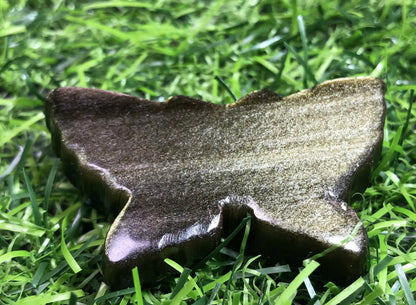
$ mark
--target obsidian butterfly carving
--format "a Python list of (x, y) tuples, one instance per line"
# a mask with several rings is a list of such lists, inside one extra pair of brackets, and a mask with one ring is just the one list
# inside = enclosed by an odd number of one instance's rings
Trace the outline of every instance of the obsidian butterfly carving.
[(381, 147), (385, 110), (384, 96), (385, 86), (381, 80), (373, 78), (346, 78), (329, 81), (287, 97), (281, 97), (273, 92), (264, 90), (251, 93), (231, 105), (216, 105), (184, 96), (177, 96), (160, 103), (108, 91), (69, 87), (56, 89), (47, 96), (46, 116), (55, 152), (62, 160), (64, 169), (71, 181), (95, 201), (118, 215), (111, 227), (106, 238), (104, 267), (106, 280), (114, 287), (128, 286), (132, 267), (137, 265), (144, 285), (164, 276), (169, 267), (163, 261), (167, 256), (185, 265), (190, 265), (207, 254), (218, 245), (222, 236), (232, 231), (247, 214), (252, 214), (252, 224), (248, 246), (252, 250), (276, 261), (281, 260), (295, 264), (334, 245), (342, 244), (320, 259), (322, 272), (333, 279), (348, 282), (359, 276), (365, 267), (367, 240), (366, 233), (356, 214), (346, 203), (349, 193), (365, 188), (373, 161)]

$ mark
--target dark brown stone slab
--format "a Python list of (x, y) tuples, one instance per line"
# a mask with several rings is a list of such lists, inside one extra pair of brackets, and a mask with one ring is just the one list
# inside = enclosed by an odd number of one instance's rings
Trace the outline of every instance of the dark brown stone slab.
[[(108, 233), (105, 245), (105, 278), (113, 287), (121, 287), (129, 284), (131, 267), (138, 266), (144, 284), (149, 284), (165, 275), (167, 267), (162, 260), (168, 256), (182, 264), (189, 265), (208, 254), (219, 243), (221, 236), (231, 231), (248, 212), (253, 215), (249, 247), (270, 257), (297, 263), (348, 238), (359, 224), (358, 216), (345, 202), (350, 191), (364, 188), (374, 158), (381, 146), (385, 110), (383, 81), (372, 78), (347, 78), (326, 82), (315, 87), (284, 98), (270, 91), (253, 92), (233, 104), (225, 106), (211, 104), (184, 96), (173, 97), (160, 103), (108, 91), (70, 87), (56, 89), (47, 96), (46, 114), (54, 149), (62, 159), (65, 171), (73, 183), (95, 200), (118, 215)], [(365, 229), (359, 227), (352, 239), (321, 259), (321, 271), (332, 279), (349, 282), (364, 272), (367, 240)]]

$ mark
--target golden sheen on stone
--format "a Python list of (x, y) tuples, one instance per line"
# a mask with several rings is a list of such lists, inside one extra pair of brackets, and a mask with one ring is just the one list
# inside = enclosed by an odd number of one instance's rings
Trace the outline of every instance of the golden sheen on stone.
[(96, 202), (117, 215), (106, 237), (105, 246), (104, 274), (107, 282), (115, 288), (128, 286), (131, 282), (131, 269), (137, 265), (144, 285), (148, 285), (165, 276), (169, 268), (163, 260), (168, 257), (188, 267), (205, 256), (219, 244), (222, 236), (227, 236), (247, 214), (252, 214), (252, 225), (247, 250), (262, 254), (273, 262), (287, 262), (295, 265), (310, 257), (346, 240), (340, 247), (319, 259), (321, 273), (330, 279), (346, 283), (355, 279), (364, 271), (366, 262), (367, 235), (356, 214), (346, 203), (351, 192), (365, 188), (374, 159), (381, 149), (385, 111), (384, 95), (385, 87), (381, 80), (373, 78), (344, 78), (332, 80), (283, 98), (273, 92), (265, 90), (253, 92), (231, 105), (218, 105), (183, 96), (172, 97), (164, 102), (156, 102), (103, 90), (68, 87), (56, 89), (48, 95), (46, 105), (47, 124), (51, 132), (54, 151), (62, 159), (64, 170), (72, 182)]

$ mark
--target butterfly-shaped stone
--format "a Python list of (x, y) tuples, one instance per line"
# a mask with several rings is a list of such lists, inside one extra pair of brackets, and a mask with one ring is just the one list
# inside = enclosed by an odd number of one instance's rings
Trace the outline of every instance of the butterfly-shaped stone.
[(374, 158), (381, 147), (385, 109), (384, 98), (384, 82), (373, 78), (346, 78), (329, 81), (312, 88), (283, 98), (273, 92), (264, 90), (251, 93), (234, 103), (226, 106), (209, 103), (184, 96), (174, 96), (163, 102), (156, 102), (113, 92), (91, 89), (69, 87), (56, 89), (48, 95), (46, 105), (46, 115), (55, 152), (62, 158), (64, 169), (71, 181), (94, 200), (118, 215), (111, 227), (106, 238), (104, 267), (106, 280), (115, 288), (129, 285), (132, 267), (137, 266), (144, 284), (150, 284), (166, 274), (168, 267), (163, 260), (168, 257), (188, 266), (207, 254), (217, 246), (221, 238), (233, 230), (248, 213), (252, 215), (252, 226), (248, 245), (249, 249), (272, 259), (296, 264), (309, 257), (340, 243), (342, 245), (320, 259), (321, 271), (332, 279), (348, 282), (360, 275), (365, 267), (367, 236), (356, 214), (345, 202), (350, 193), (365, 188)]

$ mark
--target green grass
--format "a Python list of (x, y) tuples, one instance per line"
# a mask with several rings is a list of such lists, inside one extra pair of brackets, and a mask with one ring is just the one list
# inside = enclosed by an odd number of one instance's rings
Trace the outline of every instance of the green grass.
[[(102, 1), (22, 0), (0, 1), (0, 304), (222, 304), (415, 304), (416, 278), (416, 121), (412, 90), (416, 89), (416, 8), (413, 0), (287, 1), (230, 0), (196, 1)], [(225, 247), (196, 270), (184, 269), (171, 261), (165, 262), (178, 271), (176, 278), (149, 289), (140, 289), (137, 273), (126, 274), (134, 278), (135, 287), (113, 292), (103, 282), (101, 266), (104, 239), (110, 223), (108, 217), (92, 208), (85, 197), (69, 184), (51, 150), (49, 134), (45, 126), (42, 99), (50, 89), (67, 85), (108, 89), (160, 101), (171, 95), (183, 94), (218, 103), (228, 103), (240, 97), (253, 90), (267, 88), (286, 95), (332, 78), (365, 75), (379, 77), (387, 83), (387, 113), (384, 144), (380, 165), (374, 169), (370, 187), (351, 202), (368, 231), (369, 239), (368, 273), (347, 287), (339, 286), (315, 275), (316, 261), (307, 261), (302, 269), (289, 271), (288, 266), (263, 266), (261, 257), (245, 255), (244, 244), (237, 253)], [(250, 221), (242, 226), (248, 235)]]

